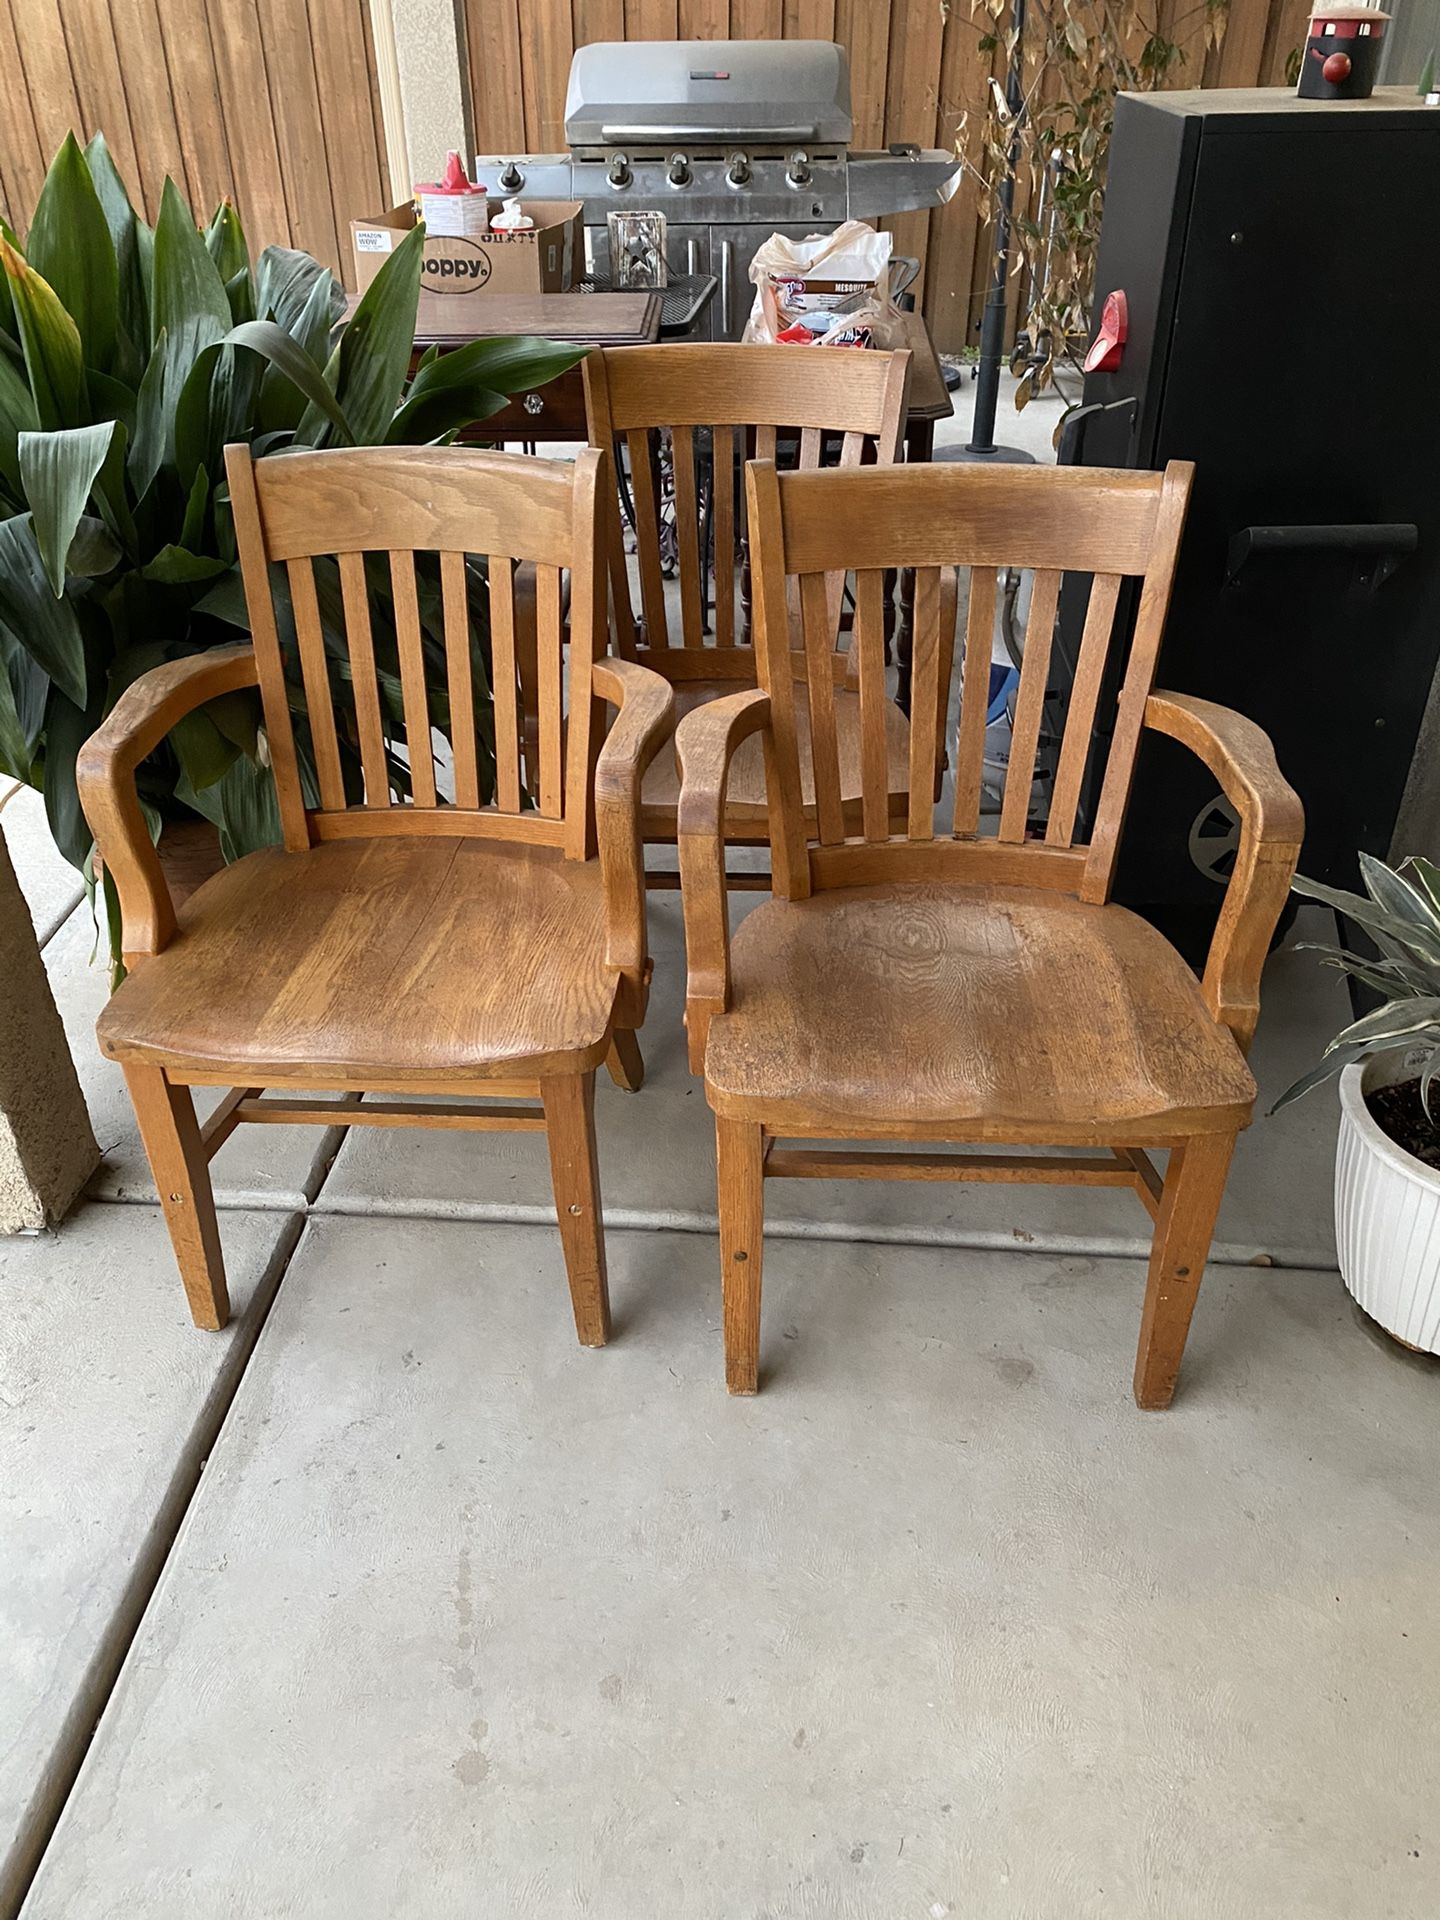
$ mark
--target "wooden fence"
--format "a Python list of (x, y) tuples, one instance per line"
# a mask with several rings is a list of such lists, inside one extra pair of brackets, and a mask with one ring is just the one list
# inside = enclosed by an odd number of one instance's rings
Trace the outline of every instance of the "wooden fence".
[[(273, 242), (303, 247), (350, 278), (349, 221), (390, 203), (367, 0), (0, 0), (0, 206), (23, 232), (51, 155), (72, 127), (82, 140), (102, 129), (133, 192), (153, 218), (167, 172), (202, 216), (227, 192), (241, 211), (254, 250)], [(837, 38), (850, 52), (856, 145), (873, 147), (901, 139), (948, 147), (962, 111), (980, 106), (997, 56), (984, 52), (964, 0), (804, 0), (462, 0), (476, 141), (479, 150), (556, 151), (563, 148), (563, 103), (572, 49), (594, 39), (696, 38)], [(986, 284), (986, 242), (972, 180), (946, 208), (893, 217), (896, 250), (924, 259), (923, 304), (939, 346), (952, 350), (974, 340)], [(1176, 85), (1278, 84), (1306, 17), (1306, 0), (1233, 0), (1223, 45), (1207, 52), (1193, 30)], [(1202, 18), (1193, 0), (1161, 0), (1161, 23)]]
[(25, 230), (50, 157), (72, 128), (82, 142), (102, 130), (135, 200), (154, 218), (164, 177), (170, 174), (202, 217), (228, 194), (242, 214), (253, 251), (273, 242), (304, 248), (350, 278), (349, 221), (389, 204), (367, 0), (0, 0), (0, 200), (12, 225)]
[[(978, 109), (1001, 54), (983, 52), (965, 0), (840, 0), (463, 0), (478, 150), (550, 152), (564, 150), (563, 113), (567, 74), (574, 46), (598, 40), (686, 38), (814, 38), (839, 40), (849, 50), (856, 146), (875, 148), (900, 139), (943, 148), (953, 144), (960, 114)], [(889, 219), (897, 252), (919, 255), (925, 263), (921, 301), (938, 345), (951, 351), (975, 340), (988, 277), (987, 238), (978, 216), (976, 187), (969, 177), (946, 208)], [(1193, 0), (1161, 0), (1161, 28), (1187, 20), (1186, 61), (1174, 77), (1177, 87), (1278, 85), (1307, 18), (1306, 0), (1231, 0), (1229, 25), (1220, 48), (1204, 49), (1202, 12)]]

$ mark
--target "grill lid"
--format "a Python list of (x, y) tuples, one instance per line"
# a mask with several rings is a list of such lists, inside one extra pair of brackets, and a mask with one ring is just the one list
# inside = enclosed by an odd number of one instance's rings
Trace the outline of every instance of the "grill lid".
[(841, 46), (821, 41), (728, 41), (592, 43), (576, 50), (570, 71), (565, 120), (566, 137), (573, 148), (681, 140), (769, 142), (804, 141), (846, 146), (852, 135), (848, 62)]

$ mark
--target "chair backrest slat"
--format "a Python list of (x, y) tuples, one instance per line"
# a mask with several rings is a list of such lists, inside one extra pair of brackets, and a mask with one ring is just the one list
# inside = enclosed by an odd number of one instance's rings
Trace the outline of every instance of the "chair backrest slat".
[(948, 651), (953, 644), (953, 634), (942, 635), (940, 619), (940, 578), (938, 569), (923, 569), (914, 575), (911, 712), (919, 718), (910, 728), (907, 835), (913, 842), (933, 837), (935, 733), (927, 718), (936, 712), (939, 700), (942, 646), (947, 653), (945, 678), (948, 687)]
[[(558, 818), (561, 812), (562, 770), (561, 662), (558, 648), (543, 645), (538, 649), (537, 672), (537, 713), (539, 732), (539, 811), (543, 817)], [(559, 568), (544, 566), (537, 568), (537, 634), (559, 632), (562, 619), (562, 582)]]
[[(794, 896), (819, 887), (930, 877), (1048, 886), (1094, 899), (1106, 893), (1158, 652), (1192, 471), (1181, 462), (1158, 474), (1067, 469), (908, 468), (878, 473), (841, 470), (783, 472), (757, 460), (747, 472), (760, 681), (770, 694), (773, 726), (771, 838), (776, 890)], [(875, 722), (885, 700), (881, 617), (885, 574), (908, 567), (914, 574), (907, 786), (901, 823), (893, 747)], [(999, 570), (1003, 567), (1032, 575), (1007, 767), (986, 763), (986, 742)], [(826, 582), (847, 568), (853, 574), (856, 617), (851, 661), (860, 714), (860, 795), (836, 784), (834, 693), (826, 670), (836, 613)], [(1065, 576), (1094, 578), (1071, 688), (1052, 687), (1053, 641)], [(1120, 585), (1124, 577), (1140, 578), (1139, 610), (1108, 750), (1097, 717), (1108, 684)], [(969, 582), (949, 829), (938, 829), (962, 568)], [(808, 830), (796, 796), (804, 789), (803, 716), (808, 709), (815, 796), (815, 822)], [(1083, 820), (1089, 844), (1074, 844), (1091, 757), (1104, 753), (1103, 778)], [(804, 650), (794, 651), (789, 600), (799, 590)], [(1035, 824), (1054, 773), (1043, 842)], [(1060, 729), (1051, 715), (1068, 694), (1068, 723)], [(984, 819), (991, 791), (998, 819)]]
[(834, 645), (832, 610), (824, 575), (810, 575), (800, 582), (801, 614), (807, 677), (811, 758), (820, 842), (836, 845), (846, 837), (842, 807), (832, 665)]
[(702, 622), (700, 564), (700, 531), (696, 479), (696, 456), (693, 427), (678, 427), (673, 430), (671, 451), (675, 510), (675, 533), (681, 593), (682, 633), (699, 632)]
[(298, 454), (256, 462), (241, 445), (227, 449), (227, 472), (286, 847), (380, 833), (439, 832), (559, 846), (569, 857), (586, 858), (596, 845), (591, 770), (600, 735), (594, 722), (593, 661), (607, 637), (605, 547), (611, 486), (606, 456), (587, 448), (572, 466), (462, 449), (381, 448)]
[[(664, 585), (658, 541), (642, 539), (639, 544), (638, 555), (645, 645), (653, 649), (670, 645), (664, 593)], [(625, 442), (629, 458), (630, 485), (636, 519), (643, 528), (659, 525), (659, 504), (655, 470), (655, 455), (649, 430), (642, 429), (626, 432)]]
[(446, 551), (440, 559), (444, 632), (456, 806), (474, 811), (480, 807), (480, 784), (476, 732), (473, 722), (474, 692), (465, 561), (462, 554)]
[(954, 798), (952, 830), (957, 838), (973, 837), (979, 828), (991, 664), (995, 618), (997, 578), (994, 566), (972, 566), (969, 571), (969, 598), (961, 681), (961, 699), (954, 774)]
[[(712, 551), (723, 558), (736, 550), (735, 509), (735, 428), (721, 423), (712, 428)], [(715, 646), (722, 651), (735, 645), (735, 573), (732, 566), (721, 564), (716, 567), (714, 579)]]
[(1023, 663), (1013, 721), (1011, 744), (999, 833), (1001, 841), (1021, 842), (1026, 836), (1049, 673), (1052, 640), (1062, 578), (1058, 571), (1043, 568), (1034, 573), (1030, 607), (1025, 630)]
[[(755, 665), (737, 605), (736, 576), (746, 565), (743, 508), (736, 501), (735, 461), (752, 446), (760, 459), (784, 458), (811, 472), (836, 459), (848, 469), (870, 458), (882, 466), (896, 459), (905, 415), (909, 352), (818, 351), (724, 344), (593, 350), (584, 365), (590, 441), (623, 459), (634, 534), (634, 572), (644, 623), (640, 636), (626, 611), (634, 595), (624, 539), (617, 531), (608, 548), (620, 652), (635, 654), (637, 643), (656, 670), (682, 678), (698, 678), (679, 655), (715, 656), (743, 648), (752, 679)], [(830, 594), (838, 632), (844, 570), (831, 570)], [(678, 605), (666, 606), (666, 575), (678, 575)], [(713, 626), (707, 631), (707, 576), (714, 569)], [(714, 678), (733, 677), (717, 665)]]
[(1107, 661), (1122, 578), (1116, 574), (1096, 574), (1092, 581), (1083, 632), (1068, 703), (1063, 738), (1049, 810), (1046, 839), (1050, 845), (1069, 846), (1073, 834), (1081, 788), (1092, 745), (1094, 724)]
[(346, 800), (324, 637), (321, 626), (312, 562), (307, 557), (287, 561), (291, 606), (295, 624), (309, 725), (322, 806), (342, 810)]
[(416, 806), (434, 807), (438, 800), (425, 668), (413, 555), (412, 551), (391, 551), (389, 558), (411, 788)]
[(371, 809), (390, 806), (390, 780), (369, 609), (369, 602), (364, 555), (356, 551), (340, 555), (338, 562), (358, 740), (361, 757), (365, 805)]
[(852, 648), (858, 660), (857, 676), (860, 713), (862, 781), (862, 825), (866, 841), (881, 842), (889, 835), (887, 710), (890, 705), (886, 682), (883, 578), (872, 570), (857, 581), (855, 633)]
[(506, 558), (492, 561), (489, 574), (489, 591), (493, 713), (496, 766), (496, 795), (498, 805), (509, 814), (519, 812), (521, 802), (520, 749), (514, 563)]

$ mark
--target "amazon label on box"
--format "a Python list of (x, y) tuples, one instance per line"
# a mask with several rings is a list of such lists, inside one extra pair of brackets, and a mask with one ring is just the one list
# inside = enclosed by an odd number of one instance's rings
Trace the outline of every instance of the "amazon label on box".
[[(470, 238), (425, 235), (421, 288), (428, 324), (445, 331), (464, 331), (466, 301), (480, 293), (534, 294), (567, 291), (583, 271), (583, 203), (523, 200), (522, 207), (536, 223), (531, 230), (516, 233), (492, 232)], [(357, 289), (363, 292), (417, 221), (414, 206), (406, 202), (377, 217), (351, 222)]]

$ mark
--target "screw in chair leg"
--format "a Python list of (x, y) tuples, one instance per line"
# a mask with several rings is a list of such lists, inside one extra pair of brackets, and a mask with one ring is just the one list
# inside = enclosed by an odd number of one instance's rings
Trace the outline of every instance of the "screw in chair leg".
[(1135, 1401), (1144, 1410), (1163, 1410), (1171, 1402), (1235, 1142), (1234, 1134), (1195, 1136), (1172, 1149), (1155, 1228), (1134, 1379)]
[(732, 1395), (757, 1393), (763, 1256), (763, 1136), (760, 1124), (717, 1117), (717, 1154), (726, 1384)]
[(542, 1094), (557, 1216), (564, 1251), (577, 1335), (582, 1346), (605, 1346), (610, 1334), (610, 1313), (594, 1119), (594, 1071), (555, 1077), (542, 1080)]

